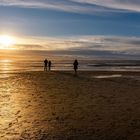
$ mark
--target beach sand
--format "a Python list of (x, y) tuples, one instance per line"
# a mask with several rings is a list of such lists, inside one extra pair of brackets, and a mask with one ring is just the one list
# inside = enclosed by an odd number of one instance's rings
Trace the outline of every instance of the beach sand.
[(51, 72), (30, 72), (11, 74), (9, 76), (0, 79), (0, 140), (70, 140), (140, 140), (140, 72), (79, 72), (77, 77), (71, 72), (67, 72), (53, 71)]

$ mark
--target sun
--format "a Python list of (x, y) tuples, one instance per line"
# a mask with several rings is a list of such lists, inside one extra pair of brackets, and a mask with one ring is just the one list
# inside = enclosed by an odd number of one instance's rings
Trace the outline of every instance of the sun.
[(8, 35), (0, 35), (0, 49), (10, 49), (11, 46), (14, 45), (15, 41), (13, 37)]

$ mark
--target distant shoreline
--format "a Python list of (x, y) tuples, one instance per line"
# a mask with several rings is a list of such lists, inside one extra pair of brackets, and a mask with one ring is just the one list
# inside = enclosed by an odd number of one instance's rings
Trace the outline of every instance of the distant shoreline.
[[(78, 70), (78, 73), (140, 73), (140, 71), (136, 71), (130, 70), (132, 71), (128, 70), (121, 70), (123, 71), (119, 70)], [(7, 74), (22, 73), (40, 73), (44, 72), (43, 73), (58, 72), (67, 72), (74, 73), (74, 71), (72, 70), (58, 70), (44, 71), (42, 69), (42, 71), (38, 70), (40, 71), (30, 70), (32, 71), (22, 71), (16, 72), (18, 71), (12, 72), (5, 73)], [(0, 74), (5, 74), (1, 72), (0, 72)]]
[[(79, 70), (78, 72), (78, 76), (90, 75), (97, 76), (102, 76), (111, 75), (115, 75), (130, 76), (140, 76), (140, 71), (101, 71), (103, 70), (99, 71), (101, 70), (97, 71), (90, 71), (86, 70), (85, 72), (85, 70), (83, 71)], [(34, 75), (39, 74), (43, 74), (43, 73), (47, 75), (49, 75), (53, 73), (60, 74), (65, 74), (65, 73), (67, 74), (74, 75), (74, 71), (70, 70), (54, 70), (50, 71), (26, 71), (16, 72), (0, 73), (0, 78), (10, 77), (8, 76), (12, 75), (10, 76), (18, 74), (16, 75), (18, 75), (22, 74), (20, 75), (25, 74), (25, 75), (28, 74), (34, 74), (32, 75), (36, 74)]]

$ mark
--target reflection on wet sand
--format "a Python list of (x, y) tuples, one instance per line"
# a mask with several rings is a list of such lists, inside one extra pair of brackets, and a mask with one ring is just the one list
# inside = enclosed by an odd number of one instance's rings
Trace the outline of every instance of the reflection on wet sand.
[(9, 132), (9, 134), (12, 133), (13, 129), (12, 131), (11, 128), (10, 128), (13, 122), (15, 123), (16, 121), (15, 115), (16, 111), (18, 108), (18, 106), (16, 106), (16, 101), (12, 100), (14, 99), (12, 98), (14, 93), (13, 92), (15, 87), (13, 86), (12, 88), (12, 83), (10, 83), (10, 80), (8, 80), (4, 79), (6, 80), (1, 80), (0, 85), (0, 117), (1, 115), (0, 124), (0, 134), (1, 138), (5, 138), (6, 140), (6, 136)]
[[(30, 137), (33, 136), (34, 131), (36, 131), (35, 129), (39, 122), (41, 118), (40, 117), (41, 112), (42, 114), (40, 107), (41, 107), (41, 103), (39, 98), (41, 98), (41, 95), (37, 95), (39, 94), (35, 89), (34, 84), (31, 83), (30, 77), (22, 78), (22, 76), (10, 76), (12, 77), (2, 79), (2, 82), (0, 82), (0, 130), (0, 139), (14, 139), (25, 138), (25, 139)], [(29, 132), (30, 136), (27, 136)], [(41, 129), (38, 128), (40, 131)]]

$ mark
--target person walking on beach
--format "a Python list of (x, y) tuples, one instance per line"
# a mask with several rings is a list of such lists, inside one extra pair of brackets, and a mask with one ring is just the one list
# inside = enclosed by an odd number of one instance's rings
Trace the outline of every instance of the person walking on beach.
[(76, 74), (77, 74), (78, 64), (78, 62), (76, 58), (73, 64), (75, 73)]
[(51, 70), (51, 66), (52, 62), (50, 61), (48, 62), (49, 72)]
[(46, 58), (44, 61), (44, 71), (47, 71), (48, 60)]

